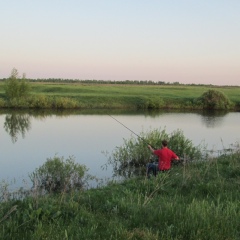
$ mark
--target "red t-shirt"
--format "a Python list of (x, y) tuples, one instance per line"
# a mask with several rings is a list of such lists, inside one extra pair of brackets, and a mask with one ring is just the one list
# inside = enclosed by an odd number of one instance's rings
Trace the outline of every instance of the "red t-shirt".
[(159, 157), (159, 164), (158, 166), (159, 170), (169, 170), (171, 167), (171, 160), (177, 158), (177, 156), (173, 151), (166, 147), (163, 148), (158, 150), (155, 150), (153, 153)]

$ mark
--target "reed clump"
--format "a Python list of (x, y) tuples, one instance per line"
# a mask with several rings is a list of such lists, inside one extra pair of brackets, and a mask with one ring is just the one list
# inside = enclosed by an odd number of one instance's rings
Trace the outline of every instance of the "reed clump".
[(185, 161), (193, 161), (197, 160), (200, 161), (207, 158), (207, 153), (204, 151), (206, 147), (205, 145), (194, 146), (193, 142), (185, 137), (183, 131), (179, 129), (176, 130), (171, 133), (168, 133), (165, 128), (151, 129), (147, 131), (142, 131), (137, 138), (133, 136), (128, 139), (124, 139), (123, 145), (118, 147), (110, 154), (105, 154), (108, 158), (108, 164), (112, 164), (115, 176), (127, 177), (138, 174), (142, 174), (146, 172), (146, 164), (149, 162), (153, 162), (158, 161), (152, 154), (149, 150), (146, 145), (149, 144), (155, 149), (161, 148), (162, 144), (161, 141), (164, 139), (169, 142), (169, 148), (173, 150), (180, 158), (182, 160), (174, 162), (176, 164), (182, 163), (182, 162), (185, 157)]

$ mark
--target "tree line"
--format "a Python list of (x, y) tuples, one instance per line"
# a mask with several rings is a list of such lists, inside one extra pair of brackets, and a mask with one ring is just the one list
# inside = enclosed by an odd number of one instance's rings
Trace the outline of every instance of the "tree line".
[[(163, 81), (143, 80), (104, 80), (88, 79), (84, 80), (78, 79), (72, 79), (52, 78), (48, 78), (44, 79), (36, 78), (38, 79), (26, 78), (25, 76), (25, 80), (26, 80), (29, 82), (37, 82), (56, 83), (79, 83), (98, 84), (118, 84), (137, 85), (178, 85), (197, 86), (206, 86), (206, 84), (193, 84), (195, 83), (189, 84), (185, 84), (178, 82), (167, 82)], [(10, 78), (2, 78), (0, 81), (4, 82)], [(207, 86), (212, 86), (212, 84), (207, 84)]]

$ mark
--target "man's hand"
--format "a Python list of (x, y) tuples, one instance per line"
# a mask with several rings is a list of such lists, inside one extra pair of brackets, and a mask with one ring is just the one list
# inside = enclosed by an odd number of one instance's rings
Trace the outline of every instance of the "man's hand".
[(153, 153), (154, 151), (154, 150), (151, 145), (148, 145), (148, 147)]

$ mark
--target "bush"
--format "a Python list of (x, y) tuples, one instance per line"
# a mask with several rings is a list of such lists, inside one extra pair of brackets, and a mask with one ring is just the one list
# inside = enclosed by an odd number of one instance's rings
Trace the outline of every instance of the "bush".
[(137, 103), (137, 108), (140, 109), (159, 109), (163, 107), (164, 107), (164, 102), (162, 98), (154, 97), (150, 97), (152, 98), (143, 98), (139, 99), (139, 101)]
[(78, 106), (77, 102), (73, 99), (72, 99), (65, 97), (56, 97), (55, 99), (54, 97), (52, 104), (52, 108), (61, 109), (68, 109), (77, 108)]
[(49, 158), (42, 166), (38, 168), (31, 174), (29, 176), (35, 188), (44, 190), (48, 193), (54, 192), (52, 193), (68, 192), (71, 190), (78, 190), (83, 189), (84, 185), (84, 178), (87, 170), (86, 166), (75, 163), (73, 157), (70, 157), (64, 161), (63, 157), (59, 157), (55, 156), (54, 158)]
[(76, 100), (70, 98), (64, 97), (55, 97), (43, 95), (42, 94), (40, 95), (32, 96), (29, 98), (28, 99), (28, 104), (30, 108), (37, 108), (44, 109), (48, 108), (55, 109), (70, 109), (77, 108), (78, 106), (78, 104)]
[(200, 98), (199, 97), (198, 102), (202, 105), (203, 109), (220, 110), (226, 109), (230, 109), (231, 108), (233, 104), (231, 102), (225, 94), (219, 91), (215, 90), (209, 90), (205, 92), (204, 92)]
[(51, 108), (51, 100), (48, 96), (42, 95), (35, 95), (37, 96), (32, 96), (29, 98), (28, 99), (28, 104), (30, 108), (36, 108), (40, 109)]
[(156, 129), (146, 132), (142, 132), (137, 139), (133, 137), (127, 140), (125, 138), (123, 145), (117, 148), (108, 159), (108, 163), (112, 165), (114, 169), (115, 175), (128, 176), (145, 173), (145, 167), (148, 162), (153, 160), (153, 156), (146, 145), (150, 144), (154, 149), (161, 148), (162, 143), (160, 142), (165, 139), (169, 142), (168, 147), (174, 151), (178, 156), (182, 158), (185, 156), (191, 160), (199, 160), (203, 158), (201, 149), (204, 146), (199, 146), (195, 147), (192, 142), (192, 141), (186, 138), (181, 130), (177, 130), (168, 135), (165, 129)]

